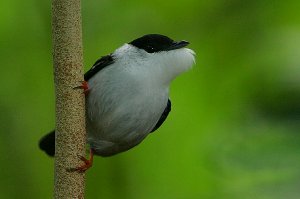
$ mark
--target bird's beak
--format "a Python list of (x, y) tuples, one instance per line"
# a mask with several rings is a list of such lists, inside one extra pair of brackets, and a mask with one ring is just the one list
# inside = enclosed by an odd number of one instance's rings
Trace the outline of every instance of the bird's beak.
[(188, 41), (182, 40), (183, 41), (175, 42), (174, 40), (173, 44), (166, 50), (173, 50), (182, 48), (188, 45), (190, 43)]

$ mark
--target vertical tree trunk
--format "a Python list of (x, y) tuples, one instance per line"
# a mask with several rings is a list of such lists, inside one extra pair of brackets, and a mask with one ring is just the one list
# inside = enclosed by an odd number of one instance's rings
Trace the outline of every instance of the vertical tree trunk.
[(55, 179), (54, 198), (84, 198), (85, 178), (84, 173), (72, 172), (68, 172), (67, 170), (78, 166), (82, 164), (77, 155), (85, 156), (85, 101), (83, 91), (79, 89), (72, 89), (78, 86), (83, 79), (82, 37), (81, 22), (81, 5), (80, 0), (52, 0), (53, 51), (54, 61), (54, 75), (56, 99), (56, 125), (55, 154)]

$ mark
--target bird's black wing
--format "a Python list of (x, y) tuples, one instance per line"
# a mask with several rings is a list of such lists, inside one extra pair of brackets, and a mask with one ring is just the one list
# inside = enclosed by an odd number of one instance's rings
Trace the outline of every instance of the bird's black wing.
[(91, 69), (86, 72), (84, 76), (85, 81), (89, 80), (91, 77), (101, 70), (107, 66), (112, 64), (113, 62), (114, 64), (114, 60), (112, 54), (110, 54), (105, 56), (104, 56), (97, 60), (94, 64)]
[(168, 101), (168, 102), (166, 107), (160, 118), (155, 126), (151, 131), (151, 133), (158, 129), (163, 123), (166, 119), (168, 115), (171, 110), (171, 102), (169, 98)]

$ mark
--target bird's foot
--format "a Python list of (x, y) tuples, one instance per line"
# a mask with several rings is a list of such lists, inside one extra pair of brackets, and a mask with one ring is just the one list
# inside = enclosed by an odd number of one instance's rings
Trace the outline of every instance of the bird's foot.
[(81, 160), (85, 163), (84, 164), (78, 167), (67, 170), (71, 172), (72, 172), (76, 171), (80, 173), (82, 173), (89, 169), (91, 166), (92, 168), (93, 162), (94, 151), (91, 147), (90, 151), (90, 155), (89, 159), (87, 159), (83, 156), (79, 156), (80, 160)]
[(84, 80), (85, 81), (81, 81), (81, 85), (73, 88), (76, 89), (83, 89), (84, 94), (87, 95), (88, 95), (89, 91), (89, 87), (88, 82)]

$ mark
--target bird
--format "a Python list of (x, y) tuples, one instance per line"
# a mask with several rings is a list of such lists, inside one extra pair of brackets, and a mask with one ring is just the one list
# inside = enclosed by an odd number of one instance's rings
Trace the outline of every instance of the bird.
[[(154, 132), (163, 124), (171, 110), (171, 101), (169, 96), (170, 84), (177, 76), (192, 68), (195, 63), (195, 52), (187, 47), (190, 43), (184, 40), (176, 41), (164, 35), (158, 34), (147, 34), (121, 46), (112, 53), (102, 57), (96, 61), (89, 71), (85, 72), (83, 85), (86, 95), (86, 120), (87, 142), (91, 149), (91, 156), (90, 160), (80, 157), (87, 164), (79, 168), (79, 170), (85, 170), (92, 161), (92, 156), (96, 155), (105, 157), (114, 155), (129, 150), (143, 141), (149, 134)], [(50, 156), (55, 156), (55, 132), (54, 130), (40, 139), (39, 145), (40, 149), (44, 151)]]

